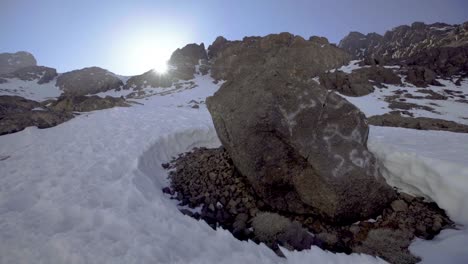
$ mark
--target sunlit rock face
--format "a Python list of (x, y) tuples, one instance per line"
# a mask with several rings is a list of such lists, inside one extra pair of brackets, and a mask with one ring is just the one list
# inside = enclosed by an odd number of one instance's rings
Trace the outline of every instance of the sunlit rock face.
[(37, 81), (38, 84), (42, 84), (47, 83), (51, 81), (58, 76), (56, 69), (48, 67), (42, 66), (28, 66), (16, 70), (10, 73), (0, 75), (1, 77), (6, 78), (15, 78), (26, 81)]
[(350, 55), (333, 45), (327, 43), (324, 39), (318, 40), (314, 38), (310, 41), (305, 40), (304, 38), (287, 33), (273, 34), (263, 37), (246, 37), (241, 41), (228, 41), (219, 36), (209, 48), (208, 53), (212, 62), (211, 74), (216, 79), (221, 79), (228, 80), (256, 71), (260, 68), (280, 69), (288, 75), (294, 76), (305, 80), (313, 77), (326, 70), (333, 69), (348, 63), (350, 59)]
[(19, 69), (30, 66), (36, 66), (37, 64), (36, 60), (33, 55), (27, 52), (21, 51), (22, 52), (10, 53), (0, 53), (0, 74), (4, 74), (13, 72)]
[(213, 119), (218, 136), (231, 157), (238, 171), (246, 177), (263, 200), (275, 209), (295, 213), (307, 213), (318, 214), (334, 222), (351, 222), (378, 214), (382, 208), (396, 197), (393, 189), (385, 183), (378, 169), (374, 156), (366, 149), (368, 127), (363, 114), (353, 105), (339, 96), (320, 87), (313, 80), (305, 81), (298, 77), (290, 76), (288, 71), (272, 68), (258, 69), (254, 73), (228, 80), (215, 95), (207, 99), (207, 105)]
[(57, 79), (56, 85), (68, 95), (80, 95), (95, 94), (100, 92), (104, 92), (109, 90), (120, 89), (123, 85), (123, 83), (116, 75), (109, 71), (98, 67), (90, 67), (76, 70), (61, 74)]

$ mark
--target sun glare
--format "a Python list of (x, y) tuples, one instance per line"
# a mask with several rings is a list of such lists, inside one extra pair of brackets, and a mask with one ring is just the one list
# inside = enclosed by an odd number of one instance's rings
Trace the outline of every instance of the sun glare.
[(156, 63), (153, 69), (156, 72), (160, 74), (165, 74), (168, 70), (168, 68), (167, 61), (163, 60), (159, 61), (156, 61)]

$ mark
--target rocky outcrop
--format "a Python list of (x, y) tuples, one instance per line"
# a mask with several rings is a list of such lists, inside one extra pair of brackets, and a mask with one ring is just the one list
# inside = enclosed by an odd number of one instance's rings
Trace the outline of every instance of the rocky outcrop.
[(107, 96), (104, 98), (97, 96), (69, 96), (65, 95), (58, 98), (57, 101), (53, 102), (49, 107), (55, 111), (60, 112), (87, 112), (115, 107), (125, 107), (129, 106), (123, 98), (118, 98)]
[(104, 69), (97, 67), (90, 67), (72, 71), (65, 73), (61, 74), (57, 79), (56, 85), (68, 95), (72, 95), (77, 96), (82, 95), (95, 94), (100, 92), (104, 92), (110, 90), (119, 89), (123, 86), (123, 82), (114, 74)]
[(209, 48), (209, 52), (212, 63), (211, 73), (213, 78), (228, 80), (254, 72), (259, 71), (259, 68), (280, 69), (288, 75), (294, 76), (297, 78), (308, 79), (316, 76), (324, 71), (336, 68), (349, 62), (350, 56), (340, 49), (329, 44), (324, 44), (315, 40), (308, 41), (299, 36), (296, 36), (289, 33), (281, 33), (279, 34), (273, 34), (263, 37), (246, 37), (241, 41), (228, 42), (222, 38), (218, 38)]
[(201, 74), (207, 74), (209, 69), (208, 61), (208, 57), (203, 43), (199, 44), (189, 44), (184, 47), (173, 52), (169, 61), (168, 62), (169, 70), (165, 73), (159, 73), (153, 70), (151, 70), (140, 75), (131, 77), (125, 84), (124, 89), (130, 89), (138, 92), (146, 87), (161, 87), (166, 88), (181, 80), (188, 80), (193, 79), (196, 72), (197, 66)]
[(408, 81), (420, 87), (436, 84), (435, 76), (450, 77), (456, 74), (466, 75), (468, 71), (468, 22), (461, 25), (450, 25), (442, 23), (436, 23), (427, 25), (420, 22), (415, 22), (411, 26), (403, 25), (386, 32), (383, 36), (373, 33), (366, 35), (356, 32), (352, 32), (339, 43), (339, 47), (343, 49), (353, 56), (354, 59), (362, 59), (368, 64), (393, 64), (405, 66), (408, 76)]
[(20, 52), (12, 53), (0, 53), (0, 74), (4, 74), (11, 73), (19, 69), (30, 66), (36, 66), (37, 64), (36, 60), (33, 55), (27, 52), (21, 51)]
[(37, 81), (38, 84), (42, 84), (47, 83), (53, 80), (58, 75), (56, 69), (51, 68), (43, 66), (26, 66), (28, 67), (21, 68), (10, 73), (6, 74), (0, 75), (3, 78), (15, 78), (26, 81)]
[(46, 128), (55, 126), (74, 117), (71, 113), (63, 112), (56, 112), (46, 108), (39, 103), (34, 101), (25, 99), (17, 96), (0, 96), (0, 135), (12, 133), (20, 131), (29, 126), (35, 126), (39, 128)]
[(327, 89), (335, 91), (348, 96), (363, 96), (373, 92), (375, 87), (373, 86), (382, 87), (386, 84), (401, 84), (401, 80), (399, 76), (394, 73), (391, 69), (377, 66), (372, 66), (354, 70), (350, 73), (346, 73), (338, 70), (331, 72), (327, 72), (320, 74), (319, 79), (321, 85)]
[(394, 198), (394, 191), (385, 182), (379, 172), (373, 156), (366, 148), (368, 128), (363, 114), (354, 106), (334, 93), (326, 91), (313, 81), (306, 82), (289, 76), (289, 69), (274, 68), (258, 72), (226, 82), (214, 96), (208, 98), (206, 102), (213, 119), (218, 136), (230, 155), (236, 167), (249, 181), (260, 197), (274, 209), (290, 212), (318, 214), (334, 222), (350, 222), (377, 214), (388, 203)]
[(368, 121), (370, 125), (380, 126), (399, 127), (415, 129), (422, 130), (436, 130), (465, 133), (468, 133), (468, 125), (461, 124), (451, 121), (439, 119), (430, 118), (422, 117), (404, 117), (397, 113), (386, 113), (388, 114), (373, 116), (369, 117)]

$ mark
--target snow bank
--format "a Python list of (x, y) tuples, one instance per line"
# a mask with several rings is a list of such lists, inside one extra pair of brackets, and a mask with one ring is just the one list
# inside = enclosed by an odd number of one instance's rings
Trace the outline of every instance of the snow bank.
[(62, 91), (57, 87), (55, 85), (57, 80), (53, 80), (48, 83), (42, 84), (37, 84), (37, 80), (30, 81), (26, 81), (15, 78), (10, 78), (12, 79), (7, 79), (8, 82), (0, 84), (0, 95), (20, 96), (30, 100), (39, 101), (46, 101), (44, 100), (55, 98), (61, 95)]
[(468, 134), (456, 133), (441, 131), (427, 131), (399, 128), (386, 128), (371, 126), (368, 147), (383, 164), (382, 173), (390, 184), (410, 193), (430, 198), (447, 211), (450, 217), (457, 222), (463, 224), (468, 224), (468, 176)]

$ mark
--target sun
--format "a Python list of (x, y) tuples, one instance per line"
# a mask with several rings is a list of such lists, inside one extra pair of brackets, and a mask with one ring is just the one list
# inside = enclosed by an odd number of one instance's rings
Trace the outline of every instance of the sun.
[(154, 71), (160, 74), (164, 74), (167, 73), (168, 69), (168, 65), (166, 60), (156, 60), (155, 66), (153, 68)]

